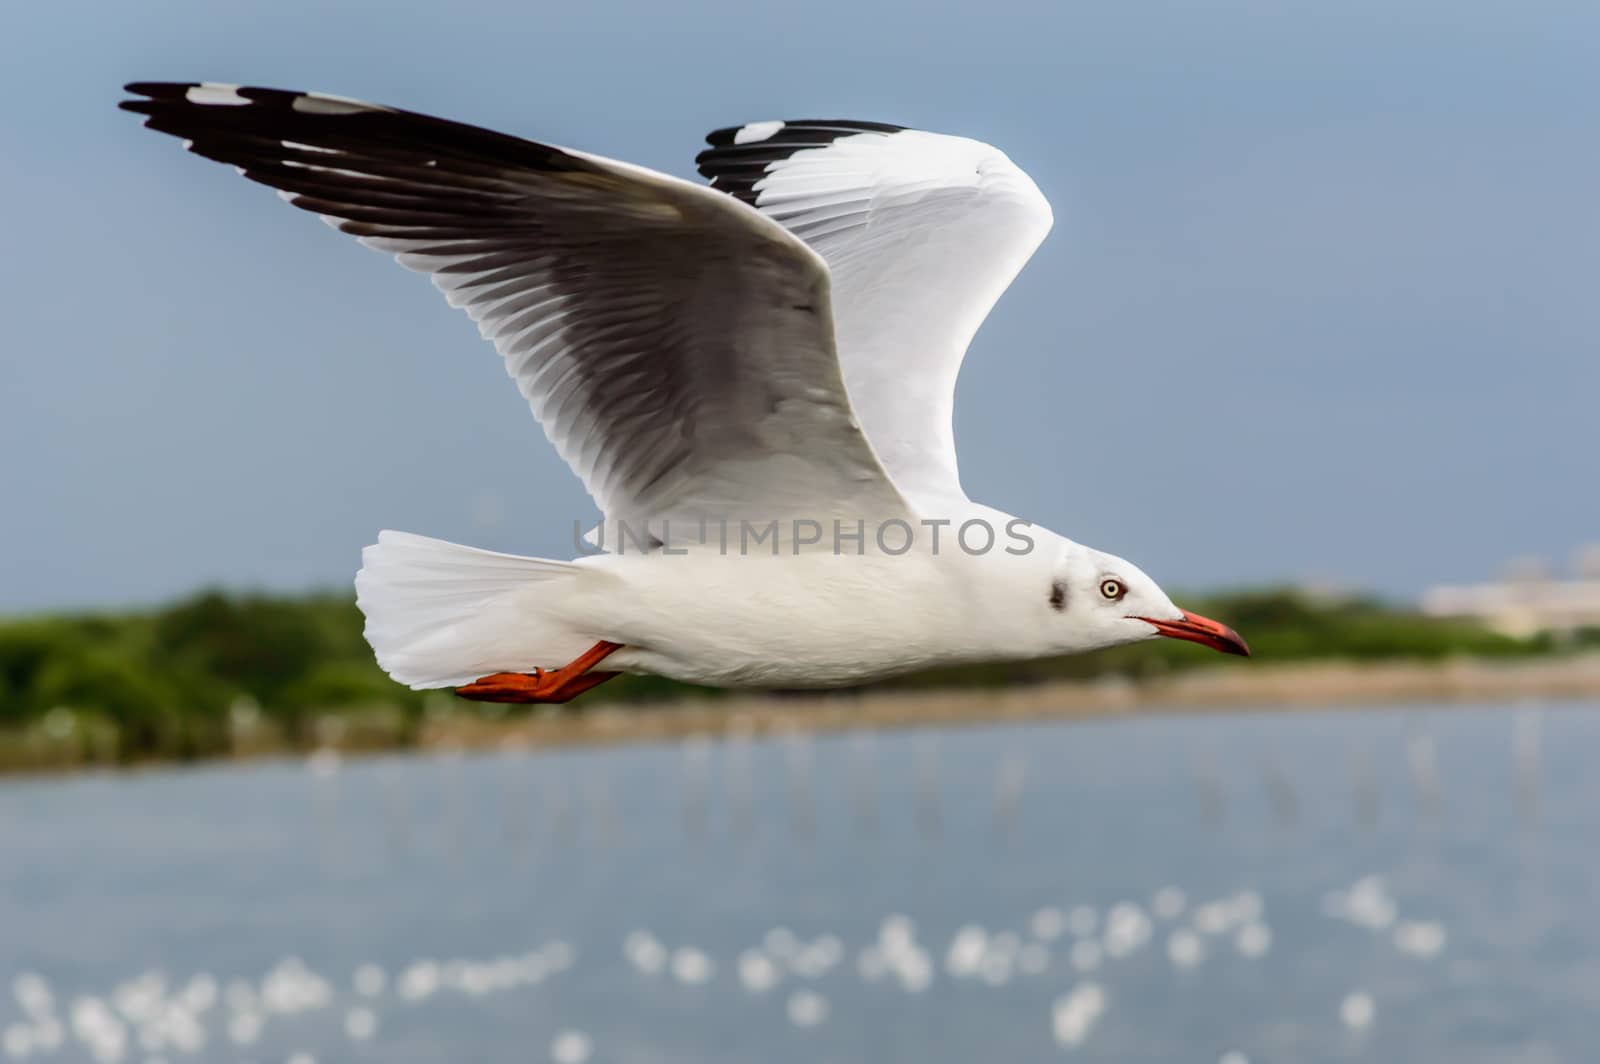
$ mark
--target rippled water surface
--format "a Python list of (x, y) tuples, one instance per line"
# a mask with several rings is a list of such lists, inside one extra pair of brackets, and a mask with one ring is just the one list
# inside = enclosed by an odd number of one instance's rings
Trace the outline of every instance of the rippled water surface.
[(820, 1061), (1589, 1061), (1600, 1033), (1600, 706), (1521, 707), (1169, 717), (573, 751), (298, 762), (0, 783), (0, 1060), (389, 1062)]

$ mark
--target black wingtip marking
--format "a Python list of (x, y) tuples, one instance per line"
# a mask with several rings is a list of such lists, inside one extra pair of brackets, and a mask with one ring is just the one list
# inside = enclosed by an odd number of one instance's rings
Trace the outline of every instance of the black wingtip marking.
[[(426, 159), (448, 162), (455, 171), (488, 180), (501, 168), (552, 171), (585, 171), (593, 168), (586, 160), (550, 146), (471, 125), (379, 105), (290, 90), (196, 82), (137, 82), (125, 86), (136, 98), (119, 101), (120, 109), (145, 116), (146, 127), (190, 141), (194, 153), (261, 173), (286, 159), (317, 161), (299, 148), (290, 149), (285, 142), (316, 149), (340, 151), (365, 160), (363, 169), (408, 168), (420, 175)], [(193, 99), (190, 94), (196, 88), (215, 89), (235, 97), (224, 102)]]
[(197, 82), (169, 82), (138, 81), (128, 83), (123, 86), (124, 91), (132, 94), (154, 98), (183, 99), (188, 89), (202, 84)]
[(735, 145), (735, 137), (750, 124), (720, 128), (706, 135), (706, 143), (714, 147), (732, 146), (749, 147), (781, 140), (787, 136), (794, 139), (798, 134), (805, 134), (811, 137), (831, 133), (830, 140), (840, 136), (863, 132), (892, 133), (903, 131), (908, 127), (886, 123), (846, 119), (803, 119), (799, 120), (785, 120), (780, 128), (770, 137), (742, 145)]
[(866, 133), (887, 135), (905, 131), (907, 127), (887, 123), (844, 119), (807, 119), (785, 121), (767, 136), (736, 144), (736, 138), (748, 125), (727, 127), (713, 131), (706, 136), (707, 147), (696, 156), (696, 166), (701, 175), (711, 180), (716, 188), (752, 204), (756, 197), (753, 187), (764, 175), (771, 164), (789, 157), (801, 150), (826, 147), (842, 137)]

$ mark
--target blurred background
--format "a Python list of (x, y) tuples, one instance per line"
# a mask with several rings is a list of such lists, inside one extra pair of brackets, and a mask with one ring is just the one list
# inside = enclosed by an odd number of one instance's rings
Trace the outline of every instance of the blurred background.
[[(1586, 1059), (1600, 993), (1600, 924), (1590, 910), (1600, 809), (1588, 765), (1600, 716), (1600, 500), (1595, 485), (1600, 188), (1600, 11), (1580, 3), (859, 5), (462, 4), (415, 11), (374, 4), (67, 3), (10, 9), (0, 39), (0, 167), (12, 252), (0, 259), (7, 356), (0, 361), (0, 861), (0, 1061), (674, 1060), (1561, 1061)], [(974, 341), (956, 403), (965, 486), (987, 502), (1134, 559), (1190, 606), (1237, 626), (1258, 654), (1243, 666), (1188, 646), (1143, 647), (1023, 667), (945, 671), (833, 697), (731, 697), (627, 678), (561, 710), (529, 715), (396, 688), (373, 664), (348, 587), (362, 547), (386, 526), (519, 553), (565, 556), (594, 511), (469, 323), (414, 277), (119, 114), (120, 84), (132, 79), (213, 80), (347, 94), (601, 153), (685, 176), (707, 130), (776, 116), (868, 118), (972, 136), (1005, 149), (1054, 203), (1057, 227)]]

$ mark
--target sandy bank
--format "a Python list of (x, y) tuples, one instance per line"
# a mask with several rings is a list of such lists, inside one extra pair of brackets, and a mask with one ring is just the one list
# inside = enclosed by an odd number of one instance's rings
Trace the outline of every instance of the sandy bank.
[(424, 726), (423, 747), (537, 746), (662, 741), (694, 735), (761, 734), (1053, 718), (1092, 718), (1143, 713), (1426, 703), (1600, 700), (1600, 654), (1568, 658), (1507, 661), (1457, 660), (1435, 663), (1310, 663), (1216, 667), (1135, 684), (1127, 681), (1064, 682), (996, 689), (860, 692), (776, 697), (748, 696), (650, 706), (600, 707), (583, 714), (553, 714), (500, 722), (454, 715)]

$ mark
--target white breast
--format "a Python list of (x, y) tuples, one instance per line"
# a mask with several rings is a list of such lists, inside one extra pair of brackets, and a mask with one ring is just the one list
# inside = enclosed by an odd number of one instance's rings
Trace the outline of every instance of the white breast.
[(1015, 626), (1031, 614), (1018, 610), (1018, 596), (1040, 580), (1029, 579), (1040, 560), (995, 553), (971, 557), (947, 542), (937, 555), (919, 548), (902, 555), (822, 551), (720, 555), (715, 547), (677, 556), (624, 554), (595, 557), (588, 562), (618, 575), (627, 590), (602, 602), (586, 601), (587, 623), (601, 625), (627, 647), (613, 658), (617, 667), (662, 675), (685, 682), (718, 686), (829, 687), (852, 684), (931, 666), (1025, 656), (1037, 649), (1029, 633)]

